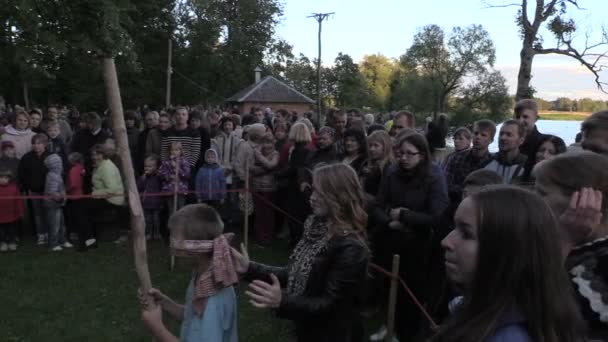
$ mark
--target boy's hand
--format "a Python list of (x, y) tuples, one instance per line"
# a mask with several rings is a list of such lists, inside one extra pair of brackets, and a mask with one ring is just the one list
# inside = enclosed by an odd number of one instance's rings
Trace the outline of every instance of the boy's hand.
[(602, 192), (591, 188), (582, 188), (581, 190), (573, 193), (571, 197), (569, 206), (559, 218), (560, 223), (566, 228), (572, 240), (578, 243), (582, 243), (586, 242), (595, 229), (601, 224), (603, 215), (602, 212), (602, 205), (603, 199)]
[(138, 296), (140, 303), (144, 309), (148, 310), (150, 302), (149, 304), (148, 299), (147, 298), (152, 297), (157, 307), (158, 306), (159, 306), (166, 297), (160, 290), (153, 288), (152, 288), (148, 291), (148, 295), (144, 294), (141, 289), (138, 289)]
[(242, 274), (246, 273), (249, 267), (250, 261), (246, 248), (245, 248), (243, 243), (241, 243), (241, 252), (239, 253), (236, 249), (231, 247), (231, 253), (234, 259), (235, 267), (237, 273)]
[(148, 329), (152, 331), (156, 331), (161, 324), (162, 326), (162, 311), (159, 305), (155, 307), (150, 309), (144, 309), (142, 312), (142, 320), (144, 324)]

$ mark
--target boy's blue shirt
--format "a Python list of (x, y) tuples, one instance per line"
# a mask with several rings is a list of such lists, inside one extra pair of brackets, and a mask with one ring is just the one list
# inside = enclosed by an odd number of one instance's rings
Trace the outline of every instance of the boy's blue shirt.
[(194, 294), (194, 275), (187, 290), (184, 306), (184, 318), (181, 326), (180, 341), (185, 342), (238, 342), (237, 325), (238, 316), (237, 313), (237, 301), (233, 286), (225, 288), (208, 298), (204, 313), (201, 317), (195, 314), (192, 306)]

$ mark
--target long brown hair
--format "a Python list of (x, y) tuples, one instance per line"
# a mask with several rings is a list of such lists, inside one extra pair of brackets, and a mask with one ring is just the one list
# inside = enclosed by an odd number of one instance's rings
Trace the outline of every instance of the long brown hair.
[(494, 334), (504, 316), (515, 306), (523, 315), (527, 329), (533, 341), (542, 342), (570, 342), (582, 340), (583, 324), (563, 264), (556, 221), (551, 210), (541, 197), (530, 191), (511, 186), (500, 185), (487, 188), (469, 197), (475, 202), (478, 232), (478, 248), (475, 274), (467, 289), (464, 302), (456, 311), (454, 315), (432, 341), (483, 341)]
[(393, 148), (391, 138), (389, 134), (385, 131), (378, 131), (374, 131), (374, 132), (368, 136), (367, 140), (368, 146), (375, 142), (381, 144), (383, 147), (383, 157), (379, 160), (378, 164), (381, 174), (384, 169), (386, 165), (395, 163), (395, 159), (393, 153)]
[(337, 233), (344, 230), (351, 231), (359, 237), (364, 242), (366, 238), (366, 234), (367, 214), (364, 207), (364, 192), (354, 169), (348, 165), (341, 163), (336, 163), (317, 167), (313, 173), (313, 183), (320, 196), (328, 206), (329, 220), (332, 224), (332, 228), (337, 230), (331, 233)]

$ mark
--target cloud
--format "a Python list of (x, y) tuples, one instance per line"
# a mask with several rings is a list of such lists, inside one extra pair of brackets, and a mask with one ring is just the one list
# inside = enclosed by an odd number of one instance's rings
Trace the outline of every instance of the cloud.
[[(580, 98), (587, 97), (600, 100), (608, 100), (608, 95), (600, 91), (597, 87), (593, 74), (584, 67), (575, 61), (567, 61), (551, 58), (537, 61), (533, 64), (532, 79), (531, 85), (537, 90), (537, 96), (548, 100), (552, 100), (558, 97)], [(496, 68), (502, 72), (507, 81), (511, 93), (515, 93), (517, 88), (517, 78), (519, 69), (519, 65), (497, 65)], [(600, 75), (606, 80), (608, 80), (608, 72), (604, 72)]]

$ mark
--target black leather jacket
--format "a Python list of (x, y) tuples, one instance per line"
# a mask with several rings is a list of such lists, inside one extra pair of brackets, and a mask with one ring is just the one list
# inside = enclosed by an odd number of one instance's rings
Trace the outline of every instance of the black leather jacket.
[[(334, 236), (328, 242), (327, 252), (318, 255), (314, 262), (303, 294), (299, 296), (291, 296), (283, 290), (281, 305), (276, 311), (279, 317), (294, 321), (296, 328), (297, 342), (350, 342), (363, 340), (363, 328), (359, 313), (361, 305), (369, 258), (368, 248), (352, 234), (344, 236)], [(245, 280), (259, 279), (270, 283), (269, 275), (273, 272), (278, 278), (283, 288), (287, 285), (288, 273), (287, 267), (274, 267), (251, 262)]]

